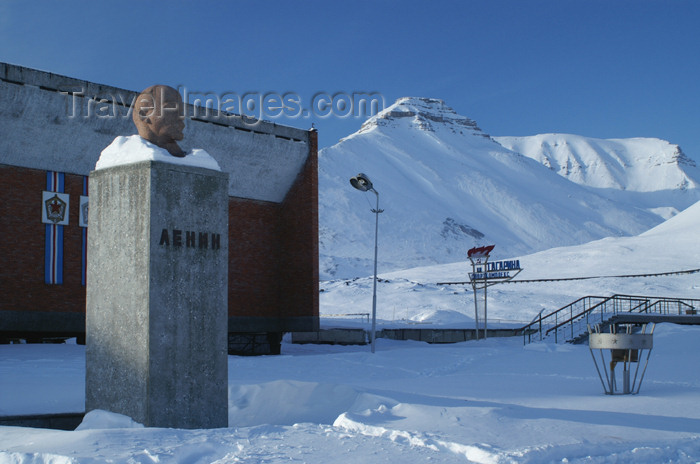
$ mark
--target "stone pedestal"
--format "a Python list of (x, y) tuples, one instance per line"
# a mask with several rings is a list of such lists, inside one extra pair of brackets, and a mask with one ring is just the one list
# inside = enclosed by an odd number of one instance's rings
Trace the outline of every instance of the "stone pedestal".
[(89, 215), (86, 326), (86, 411), (102, 409), (126, 415), (147, 426), (182, 428), (215, 428), (228, 426), (227, 362), (228, 174), (212, 170), (153, 161), (146, 161), (92, 172), (89, 181), (90, 210)]

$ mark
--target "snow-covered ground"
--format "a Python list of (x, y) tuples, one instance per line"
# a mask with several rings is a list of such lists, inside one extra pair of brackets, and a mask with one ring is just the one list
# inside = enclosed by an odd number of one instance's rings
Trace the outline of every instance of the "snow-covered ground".
[[(554, 248), (530, 255), (518, 257), (499, 254), (498, 246), (493, 250), (491, 261), (518, 258), (523, 269), (515, 280), (530, 280), (552, 278), (609, 276), (662, 273), (700, 269), (700, 244), (696, 235), (700, 227), (700, 202), (656, 227), (636, 237), (611, 237), (577, 246)], [(471, 266), (467, 260), (458, 263), (431, 266), (387, 273), (379, 274), (377, 313), (380, 327), (406, 323), (420, 323), (432, 326), (462, 326), (473, 322), (474, 314), (473, 294), (470, 285), (437, 285), (438, 283), (467, 281)], [(490, 287), (488, 291), (488, 314), (491, 321), (514, 322), (522, 326), (543, 310), (547, 313), (559, 308), (582, 296), (622, 294), (700, 298), (700, 273), (662, 277), (644, 278), (609, 278), (573, 281), (534, 283), (506, 283)], [(372, 277), (322, 282), (320, 299), (322, 314), (331, 315), (370, 312), (372, 301)], [(337, 319), (328, 319), (326, 325), (339, 325)]]
[[(380, 340), (374, 356), (365, 347), (301, 346), (284, 344), (282, 356), (255, 358), (229, 357), (229, 429), (189, 430), (143, 428), (111, 416), (89, 416), (80, 430), (70, 432), (0, 426), (0, 463), (134, 462), (220, 463), (356, 463), (379, 462), (404, 463), (444, 462), (467, 463), (548, 462), (619, 463), (700, 462), (700, 371), (699, 329), (662, 324), (655, 331), (655, 349), (639, 396), (605, 396), (586, 346), (536, 344), (523, 347), (521, 338), (500, 339), (445, 345)], [(83, 398), (84, 348), (75, 345), (33, 346), (0, 346), (2, 408), (4, 412), (36, 411), (39, 404), (56, 411), (79, 409)]]
[[(587, 346), (541, 343), (524, 346), (521, 337), (482, 340), (449, 345), (379, 339), (375, 355), (365, 346), (349, 347), (283, 344), (283, 355), (266, 357), (229, 357), (229, 429), (182, 430), (139, 427), (128, 419), (103, 412), (90, 413), (79, 430), (69, 432), (0, 426), (0, 463), (174, 462), (179, 463), (366, 463), (370, 462), (413, 463), (435, 462), (518, 463), (574, 462), (587, 463), (700, 463), (700, 328), (662, 324), (656, 327), (650, 362), (639, 396), (605, 396)], [(700, 217), (700, 203), (639, 237), (606, 239), (581, 246), (555, 249), (519, 258), (525, 270), (518, 278), (531, 278), (666, 272), (700, 267), (700, 243), (696, 240)], [(0, 345), (0, 415), (80, 411), (84, 400), (84, 347), (68, 345)], [(438, 286), (443, 280), (465, 280), (466, 264), (460, 263), (384, 274), (378, 289), (379, 324), (471, 325), (472, 295), (459, 286)], [(529, 320), (542, 309), (552, 310), (581, 296), (592, 294), (629, 293), (699, 298), (699, 273), (676, 276), (630, 279), (611, 278), (553, 283), (506, 284), (489, 289), (489, 315), (492, 319)], [(320, 302), (325, 315), (371, 308), (371, 278), (324, 283)], [(333, 325), (340, 319), (324, 316), (323, 325)]]

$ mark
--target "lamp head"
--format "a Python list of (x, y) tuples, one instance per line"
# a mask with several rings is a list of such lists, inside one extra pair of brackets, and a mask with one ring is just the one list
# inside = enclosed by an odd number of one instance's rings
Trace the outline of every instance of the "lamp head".
[(369, 178), (363, 173), (359, 173), (357, 176), (350, 178), (350, 182), (353, 187), (359, 190), (364, 192), (369, 190), (373, 190), (373, 185)]

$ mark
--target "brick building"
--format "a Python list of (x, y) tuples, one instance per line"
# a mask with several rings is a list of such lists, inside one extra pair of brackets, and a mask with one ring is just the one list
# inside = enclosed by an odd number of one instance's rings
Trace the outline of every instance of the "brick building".
[[(86, 202), (88, 176), (102, 151), (118, 135), (136, 134), (129, 111), (134, 92), (8, 64), (0, 63), (0, 296), (0, 339), (84, 336), (85, 324), (85, 266), (90, 264), (85, 252), (88, 229), (81, 224), (81, 202)], [(253, 123), (237, 116), (205, 114), (189, 105), (183, 149), (204, 148), (229, 175), (229, 327), (231, 351), (241, 351), (244, 345), (259, 342), (273, 341), (273, 348), (283, 332), (316, 330), (318, 326), (318, 244), (317, 133), (260, 121)], [(56, 213), (65, 208), (64, 224), (46, 219), (47, 199), (51, 198)]]

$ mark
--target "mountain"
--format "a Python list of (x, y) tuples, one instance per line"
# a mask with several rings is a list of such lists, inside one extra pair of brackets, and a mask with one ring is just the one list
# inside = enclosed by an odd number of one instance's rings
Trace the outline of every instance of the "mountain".
[(325, 279), (371, 274), (373, 255), (375, 194), (352, 189), (348, 180), (359, 172), (367, 173), (379, 194), (379, 207), (385, 211), (379, 215), (379, 266), (381, 272), (463, 260), (468, 249), (475, 245), (496, 244), (496, 255), (505, 257), (526, 254), (556, 246), (575, 245), (608, 236), (636, 235), (661, 222), (660, 216), (633, 204), (612, 200), (588, 187), (574, 183), (530, 158), (506, 148), (480, 129), (474, 121), (458, 114), (441, 100), (407, 96), (366, 121), (358, 132), (319, 152), (319, 226), (321, 276)]
[(599, 139), (567, 134), (541, 134), (527, 137), (493, 137), (496, 141), (505, 147), (535, 160), (562, 176), (578, 184), (598, 189), (598, 193), (616, 201), (626, 201), (645, 207), (667, 219), (700, 199), (700, 171), (693, 160), (689, 159), (679, 146), (657, 138)]

